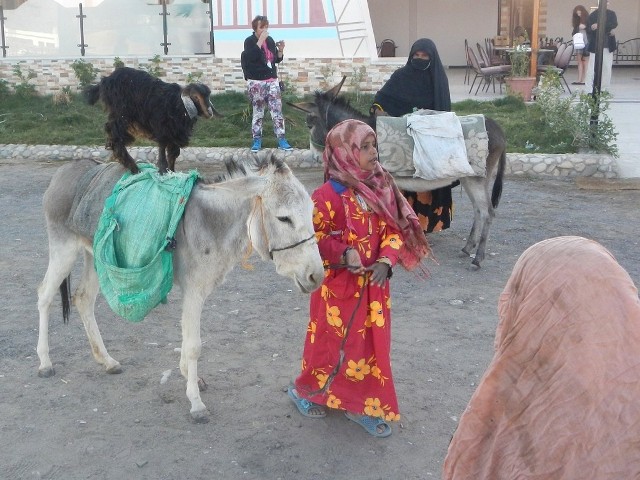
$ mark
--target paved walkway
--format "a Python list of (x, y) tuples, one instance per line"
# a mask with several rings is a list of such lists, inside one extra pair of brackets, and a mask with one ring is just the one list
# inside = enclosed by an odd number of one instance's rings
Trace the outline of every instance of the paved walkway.
[[(616, 159), (620, 178), (640, 178), (640, 139), (638, 123), (640, 116), (640, 67), (614, 67), (612, 78), (611, 91), (613, 97), (608, 114), (613, 121), (618, 135), (617, 141), (620, 157)], [(469, 94), (469, 85), (464, 84), (464, 69), (450, 69), (448, 73), (452, 99), (455, 102), (470, 98), (481, 100), (489, 100), (502, 96), (498, 91), (494, 94), (491, 88), (488, 93), (480, 91), (476, 96)], [(569, 83), (577, 79), (577, 69), (571, 67), (564, 73)], [(571, 86), (572, 90), (584, 87)]]

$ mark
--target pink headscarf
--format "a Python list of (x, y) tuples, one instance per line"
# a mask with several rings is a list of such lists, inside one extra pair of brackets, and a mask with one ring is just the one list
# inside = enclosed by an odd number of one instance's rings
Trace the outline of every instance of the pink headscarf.
[(518, 260), (499, 300), (498, 309), (500, 318), (495, 337), (495, 354), (470, 401), (449, 446), (443, 469), (442, 480), (546, 479), (567, 480), (588, 478), (601, 479), (637, 479), (640, 469), (640, 303), (637, 290), (628, 274), (601, 244), (581, 237), (565, 236), (542, 241), (528, 248)]
[(327, 134), (323, 156), (325, 179), (332, 179), (352, 189), (364, 198), (370, 208), (384, 219), (386, 223), (401, 231), (405, 245), (399, 257), (399, 263), (409, 271), (420, 265), (421, 260), (431, 254), (429, 245), (415, 213), (401, 193), (391, 175), (377, 162), (374, 172), (363, 171), (359, 164), (360, 146), (367, 136), (375, 136), (375, 132), (369, 125), (357, 120), (349, 119), (335, 125)]

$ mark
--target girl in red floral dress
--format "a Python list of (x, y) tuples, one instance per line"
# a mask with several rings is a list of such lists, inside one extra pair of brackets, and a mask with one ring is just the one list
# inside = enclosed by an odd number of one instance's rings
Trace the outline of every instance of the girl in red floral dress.
[(392, 266), (398, 263), (410, 270), (417, 267), (430, 250), (418, 219), (389, 174), (378, 163), (375, 132), (366, 124), (356, 120), (347, 120), (338, 124), (328, 133), (323, 158), (326, 182), (313, 193), (315, 230), (326, 271), (322, 287), (311, 294), (310, 317), (304, 348), (301, 373), (287, 393), (302, 414), (309, 417), (321, 418), (326, 415), (325, 407), (343, 410), (349, 419), (359, 424), (374, 436), (385, 437), (393, 433), (388, 422), (400, 419), (390, 362), (391, 325), (389, 280)]

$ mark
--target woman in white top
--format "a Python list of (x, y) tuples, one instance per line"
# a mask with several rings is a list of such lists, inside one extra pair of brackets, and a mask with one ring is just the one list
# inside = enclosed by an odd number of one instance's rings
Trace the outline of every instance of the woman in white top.
[(585, 85), (585, 77), (589, 60), (589, 52), (587, 48), (587, 39), (586, 26), (588, 19), (588, 12), (583, 5), (578, 5), (573, 9), (572, 18), (572, 25), (573, 27), (572, 36), (578, 33), (582, 33), (583, 39), (584, 47), (580, 49), (575, 49), (578, 72), (578, 79), (571, 84), (578, 85)]

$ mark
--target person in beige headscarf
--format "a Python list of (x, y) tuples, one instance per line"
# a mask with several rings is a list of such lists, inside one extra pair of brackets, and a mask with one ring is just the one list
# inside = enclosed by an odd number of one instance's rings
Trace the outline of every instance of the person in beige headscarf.
[(579, 237), (568, 236), (544, 240), (527, 249), (518, 260), (499, 300), (499, 319), (495, 340), (495, 354), (462, 416), (452, 439), (444, 462), (442, 478), (446, 480), (583, 479), (637, 479), (640, 471), (640, 302), (637, 289), (629, 275), (603, 246), (594, 241)]

